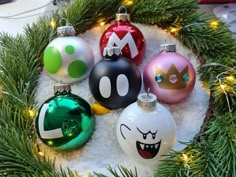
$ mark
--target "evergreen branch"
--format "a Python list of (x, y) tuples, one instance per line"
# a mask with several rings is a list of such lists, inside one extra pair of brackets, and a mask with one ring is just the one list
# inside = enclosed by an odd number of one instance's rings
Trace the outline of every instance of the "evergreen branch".
[[(118, 166), (118, 173), (116, 170), (112, 169), (111, 165), (110, 167), (109, 165), (108, 170), (112, 176), (117, 177), (138, 177), (137, 171), (136, 167), (134, 171), (135, 172), (133, 172), (125, 167), (121, 166)], [(94, 172), (94, 174), (98, 177), (108, 177), (104, 175), (102, 175), (104, 174)]]
[(206, 153), (205, 143), (206, 142), (202, 141), (198, 143), (194, 141), (190, 144), (185, 144), (188, 145), (183, 151), (179, 152), (175, 151), (171, 151), (169, 155), (164, 159), (163, 159), (161, 164), (160, 164), (155, 173), (155, 177), (167, 177), (165, 176), (172, 177), (203, 177), (204, 173), (203, 169), (204, 169), (207, 162), (206, 159), (205, 153)]
[[(236, 69), (234, 69), (225, 65), (220, 64), (216, 63), (208, 63), (210, 64), (203, 65), (200, 69), (200, 75), (203, 81), (207, 81), (208, 85), (204, 84), (212, 91), (212, 95), (214, 98), (214, 106), (215, 114), (216, 112), (220, 114), (230, 111), (229, 110), (229, 106), (232, 112), (236, 111), (236, 91), (235, 93), (236, 87)], [(218, 79), (217, 76), (221, 76)]]
[(184, 18), (188, 17), (189, 14), (191, 14), (197, 10), (198, 8), (197, 4), (195, 0), (189, 0), (185, 1), (179, 0), (171, 0), (167, 1), (157, 0), (154, 1), (150, 0), (134, 0), (134, 5), (129, 8), (128, 8), (132, 18), (131, 18), (133, 22), (137, 23), (148, 24), (154, 24), (164, 29), (170, 26), (178, 21), (180, 21)]
[(12, 98), (16, 98), (16, 100), (20, 100), (27, 105), (32, 105), (34, 102), (34, 94), (36, 90), (38, 75), (39, 71), (39, 67), (37, 59), (34, 54), (31, 50), (31, 48), (26, 39), (21, 36), (17, 36), (16, 38), (10, 36), (6, 34), (2, 34), (0, 37), (0, 45), (2, 49), (0, 52), (0, 63), (1, 61), (0, 69), (1, 73), (0, 74), (0, 82), (3, 92), (8, 93), (5, 98), (7, 98), (9, 102), (16, 103), (20, 103)]
[(1, 133), (0, 142), (0, 174), (5, 174), (8, 176), (23, 176), (21, 177), (30, 176), (40, 176), (45, 173), (51, 174), (48, 176), (59, 176), (54, 170), (54, 164), (46, 159), (40, 161), (40, 157), (37, 154), (37, 150), (33, 143), (31, 138), (29, 138), (27, 130), (22, 130), (16, 129), (14, 125), (15, 123), (9, 120), (8, 119), (7, 123), (2, 121), (4, 117), (3, 118), (1, 113), (0, 117), (1, 123), (0, 135)]
[(225, 176), (236, 176), (235, 162), (236, 160), (236, 131), (235, 127), (236, 123), (236, 111), (231, 114), (227, 113), (221, 116), (216, 116), (212, 117), (212, 118), (208, 125), (208, 130), (204, 133), (208, 136), (209, 146), (209, 147), (213, 155), (212, 160), (215, 165), (214, 171), (219, 175), (216, 175), (220, 177)]
[(232, 59), (236, 54), (235, 50), (236, 48), (236, 40), (232, 37), (232, 33), (228, 30), (224, 24), (219, 21), (219, 25), (215, 28), (211, 27), (210, 22), (214, 20), (210, 18), (203, 14), (198, 14), (196, 11), (195, 16), (193, 13), (194, 18), (189, 17), (192, 22), (191, 25), (184, 24), (176, 36), (183, 44), (190, 48), (195, 49), (199, 52), (199, 54), (203, 56), (208, 62), (212, 62), (223, 63), (227, 65), (232, 65)]
[(108, 1), (100, 0), (90, 0), (86, 1), (80, 0), (76, 0), (72, 3), (73, 4), (63, 11), (62, 12), (62, 17), (64, 18), (71, 24), (75, 27), (77, 33), (80, 33), (85, 31), (91, 28), (101, 20), (105, 20), (107, 22), (111, 21), (112, 15), (114, 19), (114, 13), (117, 12), (121, 2), (120, 0), (106, 0)]
[[(59, 22), (58, 22), (60, 17), (59, 16), (58, 11), (54, 11), (52, 15), (48, 16), (39, 17), (39, 19), (35, 22), (30, 25), (26, 25), (24, 29), (27, 41), (31, 48), (31, 51), (34, 53), (35, 57), (40, 59), (40, 61), (42, 61), (43, 53), (48, 43), (56, 37), (56, 28)], [(56, 26), (52, 26), (52, 22), (56, 23), (54, 25)]]

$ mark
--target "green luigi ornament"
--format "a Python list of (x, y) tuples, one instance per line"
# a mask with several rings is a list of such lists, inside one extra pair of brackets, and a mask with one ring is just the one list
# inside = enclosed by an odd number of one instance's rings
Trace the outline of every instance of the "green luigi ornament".
[(58, 86), (54, 86), (54, 96), (45, 101), (41, 107), (40, 107), (38, 115), (35, 122), (37, 133), (42, 142), (49, 146), (54, 148), (58, 150), (69, 150), (81, 147), (83, 145), (89, 140), (94, 130), (95, 123), (95, 119), (93, 116), (90, 105), (86, 101), (80, 97), (71, 93), (71, 89), (70, 85), (60, 85)]

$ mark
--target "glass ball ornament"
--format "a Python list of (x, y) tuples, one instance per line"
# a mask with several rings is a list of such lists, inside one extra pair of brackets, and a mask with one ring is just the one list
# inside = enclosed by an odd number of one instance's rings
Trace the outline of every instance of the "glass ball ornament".
[(129, 157), (139, 163), (151, 166), (156, 166), (159, 162), (163, 155), (166, 155), (170, 149), (174, 144), (176, 139), (176, 127), (174, 118), (171, 114), (165, 107), (160, 104), (156, 102), (156, 96), (151, 93), (141, 93), (138, 97), (137, 102), (132, 103), (123, 110), (118, 119), (116, 126), (116, 134), (118, 142), (120, 146), (127, 155)]
[[(121, 48), (122, 54), (125, 57), (130, 59), (133, 63), (138, 64), (142, 62), (145, 51), (145, 46), (146, 46), (144, 37), (142, 33), (137, 27), (130, 23), (130, 15), (126, 13), (128, 12), (123, 13), (117, 12), (116, 17), (115, 23), (108, 27), (103, 33), (100, 39), (100, 50), (101, 54), (103, 54), (104, 48), (107, 47), (111, 47), (116, 46)], [(120, 7), (119, 12), (121, 9)]]
[(144, 86), (146, 90), (150, 89), (150, 92), (154, 93), (159, 101), (164, 103), (171, 104), (175, 104), (181, 102), (189, 96), (193, 89), (195, 84), (196, 76), (195, 71), (191, 63), (188, 59), (176, 52), (176, 48), (175, 44), (162, 44), (160, 48), (160, 53), (155, 57), (149, 61), (145, 67), (143, 74), (143, 78)]
[(102, 105), (110, 109), (116, 109), (124, 107), (135, 101), (140, 91), (142, 83), (141, 74), (137, 66), (128, 59), (122, 56), (121, 52), (119, 47), (108, 47), (104, 49), (104, 58), (97, 63), (95, 65), (92, 69), (89, 76), (89, 87), (92, 94), (95, 99)]
[(50, 42), (46, 48), (44, 52), (43, 59), (44, 69), (49, 76), (56, 81), (62, 83), (69, 84), (77, 82), (87, 78), (90, 71), (94, 64), (94, 56), (92, 50), (86, 42), (79, 37), (75, 36), (75, 32), (74, 27), (70, 26), (62, 26), (57, 28), (57, 32), (59, 36)]
[(70, 85), (61, 85), (59, 86), (54, 86), (55, 95), (44, 102), (40, 108), (37, 116), (35, 122), (36, 129), (38, 136), (45, 144), (58, 150), (69, 150), (78, 148), (84, 145), (90, 138), (94, 130), (95, 123), (95, 119), (93, 116), (90, 105), (86, 101), (80, 97), (71, 93)]

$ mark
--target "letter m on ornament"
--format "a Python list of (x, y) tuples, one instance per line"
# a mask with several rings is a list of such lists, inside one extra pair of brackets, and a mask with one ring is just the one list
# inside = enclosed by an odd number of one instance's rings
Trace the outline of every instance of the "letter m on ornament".
[(122, 52), (125, 52), (127, 55), (129, 52), (127, 51), (125, 51), (122, 49), (127, 45), (128, 45), (129, 49), (131, 58), (133, 58), (138, 55), (138, 52), (137, 47), (133, 38), (131, 34), (129, 33), (131, 32), (126, 33), (126, 34), (123, 38), (119, 38), (115, 32), (113, 32), (109, 39), (108, 43), (107, 44), (108, 47), (112, 47), (115, 46), (120, 47), (121, 50), (123, 50)]

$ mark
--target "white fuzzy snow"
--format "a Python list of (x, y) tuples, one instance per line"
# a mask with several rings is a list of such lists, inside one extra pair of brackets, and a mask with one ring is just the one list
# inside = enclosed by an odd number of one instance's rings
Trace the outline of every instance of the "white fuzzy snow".
[[(68, 167), (73, 170), (77, 170), (82, 176), (87, 172), (91, 173), (94, 171), (102, 173), (106, 175), (111, 176), (106, 168), (110, 165), (113, 168), (117, 168), (117, 165), (122, 165), (133, 170), (136, 165), (140, 177), (152, 177), (154, 168), (146, 166), (143, 164), (138, 164), (130, 160), (121, 149), (116, 139), (115, 131), (116, 123), (120, 113), (123, 110), (115, 110), (103, 116), (96, 116), (96, 125), (94, 133), (92, 137), (86, 145), (82, 148), (77, 150), (66, 152), (57, 152), (50, 148), (40, 143), (40, 148), (44, 148), (51, 158), (56, 158), (56, 164), (58, 168), (60, 164), (64, 168)], [(184, 145), (180, 144), (178, 141), (187, 142), (193, 139), (194, 135), (199, 132), (201, 126), (208, 107), (209, 94), (202, 87), (198, 77), (197, 77), (195, 86), (191, 94), (187, 99), (180, 103), (175, 105), (164, 105), (173, 115), (175, 119), (177, 127), (177, 141), (173, 149), (178, 150), (178, 151), (183, 149)], [(196, 70), (198, 65), (197, 57), (188, 49), (184, 47), (176, 40), (163, 31), (155, 26), (147, 26), (136, 24), (136, 25), (142, 32), (146, 41), (146, 50), (143, 63), (139, 67), (142, 72), (148, 61), (158, 54), (160, 44), (166, 43), (176, 43), (177, 52), (183, 55), (190, 60)], [(93, 51), (96, 63), (100, 58), (99, 45), (99, 41), (102, 33), (108, 26), (97, 27), (82, 34), (79, 36), (82, 38), (89, 44)], [(43, 72), (42, 73), (39, 80), (39, 85), (37, 91), (37, 101), (40, 106), (44, 101), (53, 96), (53, 87), (56, 83)], [(91, 104), (94, 102), (94, 99), (89, 91), (88, 83), (88, 79), (87, 79), (79, 83), (72, 85), (72, 93), (79, 95)], [(145, 90), (142, 88), (141, 93)]]

